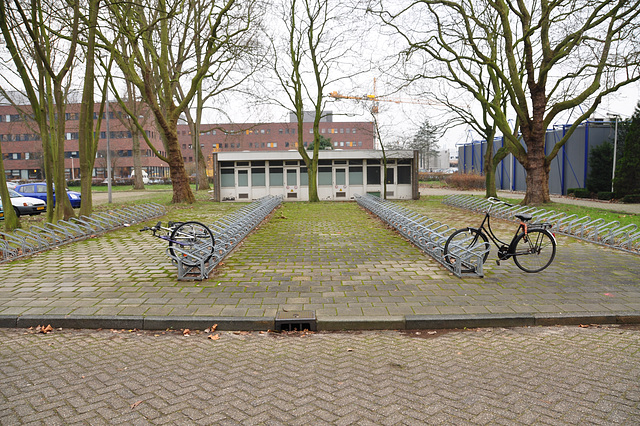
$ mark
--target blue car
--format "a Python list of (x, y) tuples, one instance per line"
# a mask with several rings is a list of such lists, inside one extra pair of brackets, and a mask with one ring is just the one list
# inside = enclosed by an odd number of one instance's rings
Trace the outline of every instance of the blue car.
[[(47, 190), (46, 183), (42, 182), (37, 183), (29, 183), (16, 186), (15, 191), (16, 191), (24, 196), (29, 197), (37, 198), (42, 200), (49, 204), (47, 200)], [(79, 208), (81, 204), (81, 195), (79, 192), (71, 191), (67, 190), (67, 194), (69, 198), (72, 208)], [(55, 202), (55, 191), (54, 193), (54, 204)]]
[(4, 220), (4, 214), (2, 204), (0, 200), (0, 220)]

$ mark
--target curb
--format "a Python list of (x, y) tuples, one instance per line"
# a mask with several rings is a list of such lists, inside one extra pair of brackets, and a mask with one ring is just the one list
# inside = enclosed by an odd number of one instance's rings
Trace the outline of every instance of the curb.
[[(507, 315), (503, 314), (485, 315), (421, 315), (362, 317), (357, 316), (345, 317), (322, 317), (317, 320), (317, 331), (405, 330), (478, 328), (483, 327), (515, 327), (594, 324), (640, 324), (640, 312), (622, 312), (620, 313), (594, 313), (568, 314), (560, 313)], [(0, 328), (27, 328), (46, 324), (56, 328), (93, 329), (128, 329), (151, 330), (186, 329), (203, 330), (216, 324), (219, 331), (266, 331), (275, 329), (275, 317), (190, 317), (186, 316), (166, 317), (122, 316), (67, 316), (45, 315), (0, 315)]]

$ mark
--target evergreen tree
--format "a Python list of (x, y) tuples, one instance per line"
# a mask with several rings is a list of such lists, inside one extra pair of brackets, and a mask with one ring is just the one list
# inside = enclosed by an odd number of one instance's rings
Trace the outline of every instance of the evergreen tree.
[(620, 198), (630, 194), (640, 193), (640, 102), (639, 102), (632, 117), (625, 127), (625, 132), (621, 155), (616, 167), (616, 177), (614, 181), (614, 190), (616, 198)]
[(592, 149), (589, 155), (589, 172), (586, 183), (587, 189), (593, 193), (611, 191), (611, 180), (613, 165), (613, 144), (606, 142)]
[[(322, 135), (319, 135), (319, 149), (322, 150), (329, 150), (333, 149), (331, 141), (331, 138), (328, 138)], [(314, 148), (314, 142), (311, 142), (307, 148), (307, 150), (311, 150), (311, 152)]]

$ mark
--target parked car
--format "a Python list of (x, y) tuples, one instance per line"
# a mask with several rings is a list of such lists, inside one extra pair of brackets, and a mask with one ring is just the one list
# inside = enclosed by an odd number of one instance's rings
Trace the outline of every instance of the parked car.
[(29, 197), (23, 195), (13, 190), (9, 189), (9, 194), (11, 198), (11, 203), (15, 211), (18, 216), (23, 215), (37, 215), (46, 211), (46, 202), (42, 200), (37, 198)]
[(18, 184), (15, 182), (11, 182), (7, 181), (6, 183), (8, 188), (11, 189), (15, 189), (15, 188)]
[(4, 214), (2, 204), (0, 200), (0, 220), (4, 220)]
[[(44, 201), (49, 204), (47, 200), (47, 190), (46, 183), (42, 182), (36, 183), (29, 183), (16, 186), (16, 191), (25, 196), (30, 197), (37, 198)], [(72, 208), (79, 208), (81, 204), (81, 195), (79, 192), (71, 191), (67, 189), (66, 191), (70, 201)], [(54, 204), (55, 202), (55, 191), (54, 193)]]

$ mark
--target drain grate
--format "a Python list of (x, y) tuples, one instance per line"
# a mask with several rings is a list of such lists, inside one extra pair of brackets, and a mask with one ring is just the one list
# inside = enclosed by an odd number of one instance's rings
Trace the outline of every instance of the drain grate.
[(317, 331), (317, 321), (315, 311), (307, 311), (282, 311), (277, 313), (275, 320), (275, 325), (276, 331), (301, 331), (305, 330), (312, 331)]

